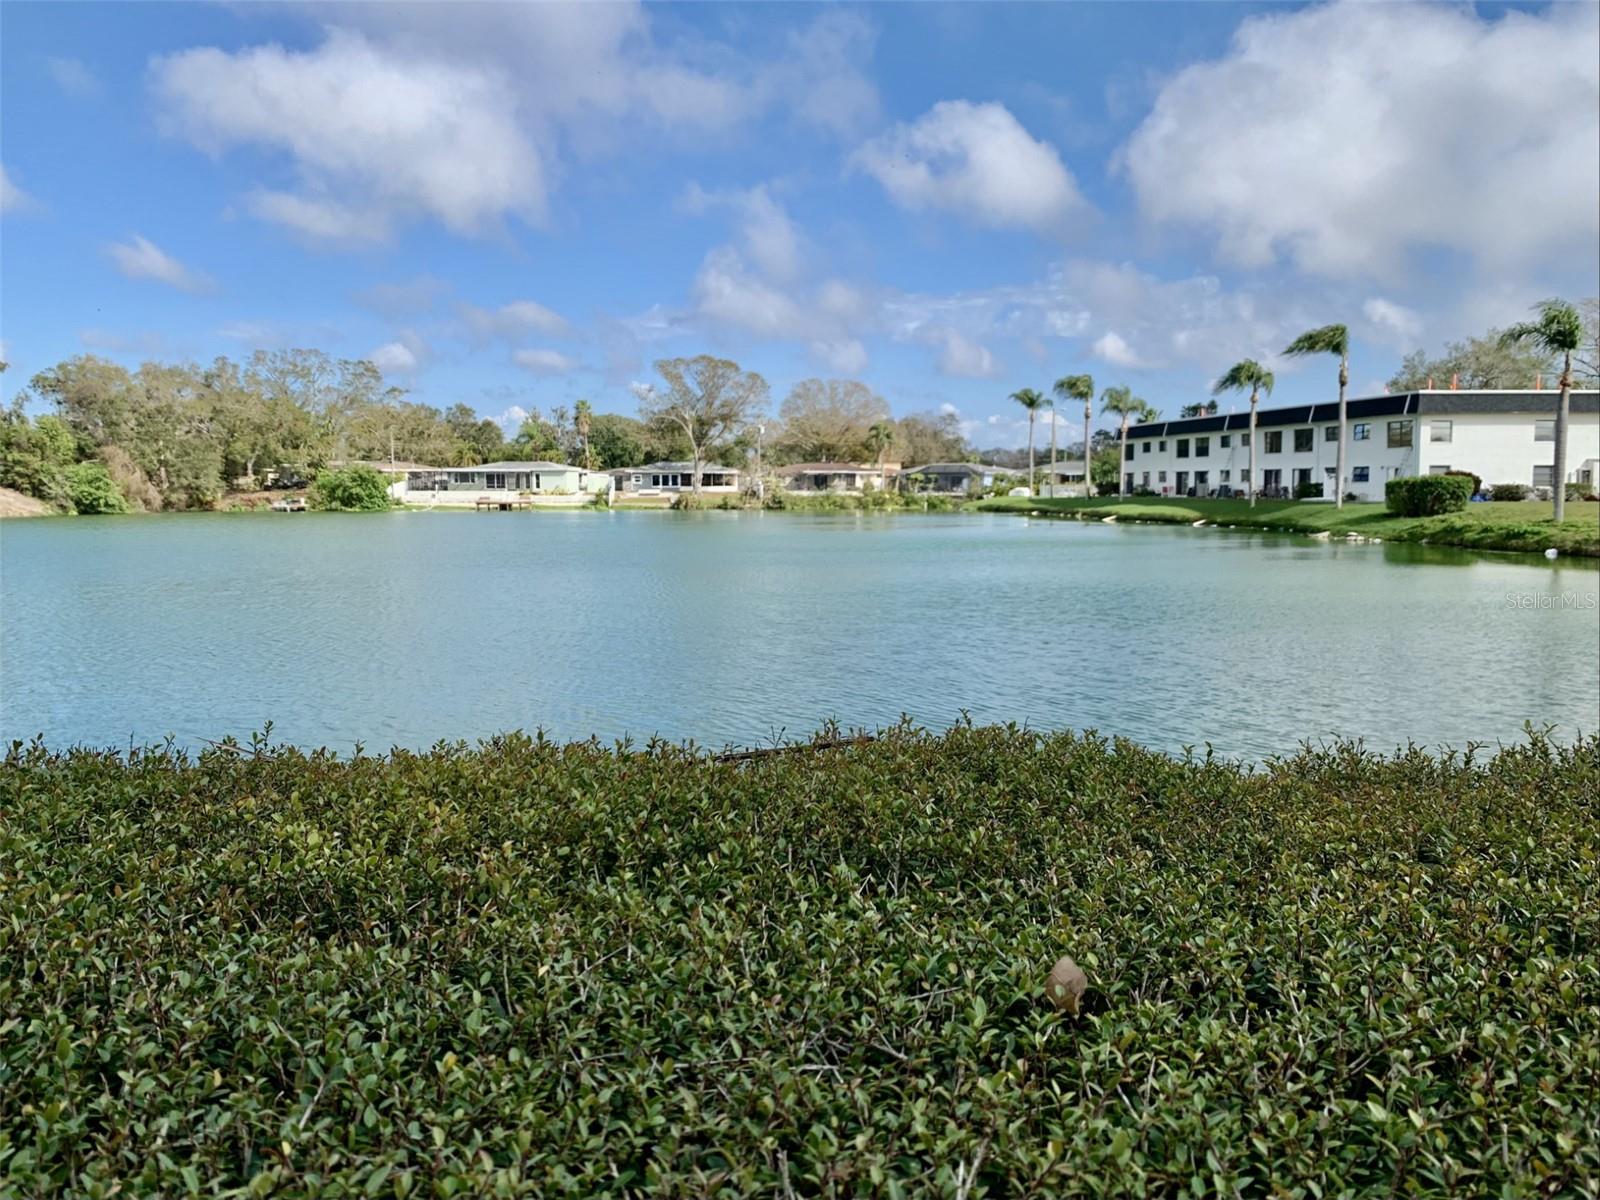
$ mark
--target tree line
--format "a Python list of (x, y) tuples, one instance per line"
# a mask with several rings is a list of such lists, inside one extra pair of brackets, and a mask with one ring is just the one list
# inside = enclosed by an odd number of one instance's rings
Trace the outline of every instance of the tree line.
[[(307, 481), (330, 466), (353, 462), (402, 462), (451, 467), (508, 459), (561, 461), (603, 470), (665, 460), (747, 466), (757, 453), (768, 466), (810, 460), (861, 461), (891, 453), (920, 461), (961, 458), (968, 452), (955, 415), (928, 412), (892, 419), (887, 402), (859, 381), (807, 379), (795, 384), (774, 415), (768, 413), (766, 381), (727, 360), (707, 356), (659, 361), (660, 382), (638, 398), (638, 415), (596, 411), (589, 400), (528, 412), (513, 435), (461, 402), (443, 409), (410, 399), (367, 360), (337, 358), (318, 350), (259, 351), (243, 363), (220, 357), (208, 365), (150, 362), (133, 369), (87, 354), (42, 370), (0, 415), (0, 485), (78, 512), (211, 508), (230, 492), (252, 491), (275, 481)], [(51, 410), (30, 418), (29, 405)]]

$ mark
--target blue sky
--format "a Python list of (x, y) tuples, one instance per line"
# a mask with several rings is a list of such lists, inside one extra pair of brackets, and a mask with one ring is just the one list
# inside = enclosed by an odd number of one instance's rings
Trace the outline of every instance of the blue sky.
[(1249, 354), (1278, 367), (1280, 401), (1327, 397), (1332, 365), (1279, 362), (1274, 354), (1304, 327), (1344, 320), (1354, 331), (1353, 390), (1377, 391), (1404, 352), (1520, 318), (1536, 298), (1600, 292), (1600, 7), (1350, 4), (1300, 6), (1212, 4), (847, 5), (6, 4), (0, 8), (0, 317), (10, 398), (35, 371), (78, 352), (118, 359), (245, 357), (254, 349), (306, 345), (379, 362), (389, 379), (439, 407), (461, 401), (513, 425), (520, 412), (589, 397), (600, 411), (630, 412), (656, 358), (713, 351), (764, 373), (777, 401), (802, 377), (855, 376), (875, 387), (899, 413), (951, 406), (978, 445), (1018, 445), (1027, 427), (1009, 393), (1085, 370), (1102, 386), (1124, 382), (1171, 416), (1232, 362)]

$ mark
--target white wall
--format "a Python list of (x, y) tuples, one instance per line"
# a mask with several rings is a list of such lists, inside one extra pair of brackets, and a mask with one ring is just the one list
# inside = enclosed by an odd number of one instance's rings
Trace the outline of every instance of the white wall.
[[(1427, 414), (1421, 419), (1425, 427), (1420, 445), (1422, 457), (1421, 474), (1442, 465), (1478, 474), (1485, 485), (1500, 483), (1532, 484), (1534, 465), (1554, 465), (1554, 441), (1534, 441), (1534, 419), (1550, 419), (1537, 414), (1457, 414)], [(1600, 414), (1573, 414), (1569, 423), (1566, 462), (1568, 480), (1573, 480), (1585, 460), (1600, 456)], [(1451, 422), (1449, 443), (1432, 441), (1432, 422), (1445, 419)]]

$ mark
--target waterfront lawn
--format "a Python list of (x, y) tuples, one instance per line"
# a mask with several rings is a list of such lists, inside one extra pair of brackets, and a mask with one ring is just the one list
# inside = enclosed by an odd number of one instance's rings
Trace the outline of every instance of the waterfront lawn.
[(1186, 525), (1202, 520), (1218, 525), (1309, 533), (1328, 532), (1339, 537), (1350, 533), (1396, 541), (1419, 541), (1489, 550), (1541, 552), (1551, 546), (1568, 555), (1600, 557), (1600, 502), (1568, 502), (1566, 518), (1559, 527), (1551, 520), (1549, 502), (1475, 502), (1461, 512), (1418, 518), (1395, 516), (1380, 503), (1348, 503), (1342, 511), (1324, 502), (1259, 501), (1253, 510), (1247, 500), (1186, 499), (1151, 497), (1072, 499), (996, 497), (978, 503), (978, 510), (1066, 516), (1091, 519), (1117, 515), (1117, 519)]
[[(1600, 1176), (1594, 1105), (1599, 1056), (1600, 740), (1563, 748), (1541, 740), (1468, 759), (1328, 746), (1255, 768), (1013, 728), (959, 728), (941, 737), (894, 729), (872, 744), (726, 764), (670, 747), (623, 751), (507, 737), (484, 746), (349, 760), (261, 747), (133, 756), (14, 748), (0, 768), (0, 1195), (673, 1196), (1578, 1195)], [(1045, 972), (1065, 952), (1086, 969), (1090, 989), (1077, 1016), (1045, 1003)]]

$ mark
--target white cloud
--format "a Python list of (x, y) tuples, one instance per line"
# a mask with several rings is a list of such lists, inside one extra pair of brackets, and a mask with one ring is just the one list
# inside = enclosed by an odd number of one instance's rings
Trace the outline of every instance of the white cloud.
[[(372, 44), (359, 32), (334, 29), (318, 48), (300, 53), (273, 44), (230, 53), (214, 48), (193, 49), (154, 59), (150, 71), (167, 130), (214, 154), (238, 145), (258, 145), (287, 153), (311, 188), (365, 197), (397, 214), (427, 214), (457, 233), (483, 233), (507, 213), (538, 221), (545, 209), (545, 168), (518, 123), (511, 80), (493, 66), (448, 62)], [(301, 195), (298, 207), (271, 193), (258, 198), (272, 216), (314, 235), (345, 236), (358, 227), (349, 204)]]
[(509, 435), (514, 436), (519, 429), (522, 423), (529, 415), (528, 411), (521, 406), (513, 404), (509, 406), (500, 414), (492, 418)]
[(4, 166), (0, 163), (0, 212), (17, 212), (32, 207), (35, 203), (29, 195), (12, 182)]
[(836, 374), (847, 376), (857, 375), (865, 371), (869, 363), (868, 353), (862, 342), (854, 338), (837, 341), (814, 341), (810, 347), (812, 356)]
[(557, 337), (569, 335), (571, 331), (567, 321), (559, 314), (531, 300), (522, 299), (510, 302), (495, 309), (487, 309), (464, 303), (458, 306), (457, 310), (469, 336), (480, 343), (495, 339), (514, 340), (534, 334)]
[(1385, 339), (1404, 348), (1412, 348), (1422, 334), (1423, 323), (1419, 315), (1411, 309), (1380, 297), (1367, 299), (1362, 308), (1363, 314)]
[(999, 373), (999, 367), (989, 349), (953, 330), (946, 329), (931, 332), (931, 336), (942, 346), (937, 362), (937, 368), (942, 374), (961, 377), (978, 378), (990, 378)]
[(368, 359), (386, 376), (401, 376), (414, 374), (421, 366), (428, 354), (428, 347), (422, 338), (412, 330), (402, 333), (397, 339), (378, 347), (368, 355)]
[(102, 87), (98, 78), (81, 60), (70, 57), (53, 57), (46, 57), (45, 65), (53, 80), (63, 93), (75, 99), (88, 99), (96, 97), (101, 93)]
[(721, 205), (733, 209), (740, 217), (738, 235), (743, 253), (767, 276), (780, 281), (790, 281), (800, 272), (804, 249), (803, 238), (784, 208), (772, 198), (765, 185), (745, 191), (724, 193), (709, 193), (692, 183), (684, 199), (684, 208), (695, 215)]
[(515, 364), (537, 375), (545, 376), (563, 374), (571, 371), (579, 365), (576, 360), (555, 350), (539, 348), (540, 349), (519, 349), (513, 353), (512, 358)]
[(264, 191), (250, 209), (305, 234), (338, 242), (369, 241), (412, 219), (433, 218), (458, 234), (496, 232), (509, 217), (541, 225), (565, 159), (618, 153), (630, 140), (724, 130), (776, 109), (803, 123), (844, 134), (877, 116), (877, 93), (862, 71), (874, 43), (870, 25), (850, 14), (826, 13), (791, 34), (778, 52), (763, 62), (695, 32), (670, 41), (658, 35), (642, 4), (633, 1), (607, 4), (443, 5), (304, 5), (325, 22), (322, 42), (304, 51), (271, 43), (235, 51), (199, 47), (151, 59), (150, 82), (167, 131), (214, 155), (245, 145), (281, 153), (301, 181), (295, 188)]
[(1112, 365), (1133, 369), (1142, 367), (1146, 365), (1121, 336), (1114, 331), (1107, 331), (1092, 344), (1091, 351), (1093, 355)]
[(310, 239), (348, 245), (385, 242), (391, 235), (389, 216), (380, 210), (357, 210), (333, 201), (288, 193), (262, 190), (252, 194), (247, 203), (248, 210), (259, 219), (281, 225)]
[(135, 234), (129, 243), (113, 243), (106, 246), (106, 252), (122, 274), (132, 279), (150, 279), (188, 292), (201, 292), (211, 290), (213, 285), (207, 277), (191, 270), (143, 236)]
[(876, 178), (896, 204), (909, 210), (942, 209), (990, 227), (1060, 232), (1067, 218), (1085, 206), (1074, 180), (1053, 147), (1032, 137), (1005, 107), (997, 103), (976, 104), (961, 100), (940, 102), (914, 123), (904, 124), (860, 147), (851, 163)]
[(694, 283), (694, 297), (699, 312), (711, 320), (769, 337), (795, 336), (806, 331), (807, 320), (798, 303), (783, 291), (748, 269), (738, 251), (726, 246), (712, 250), (707, 256)]
[(1340, 3), (1246, 18), (1225, 57), (1184, 68), (1162, 88), (1153, 109), (1119, 155), (1146, 217), (1193, 225), (1215, 232), (1223, 259), (1254, 268), (1284, 257), (1323, 276), (1378, 277), (1394, 276), (1411, 253), (1430, 246), (1460, 252), (1491, 273), (1576, 252), (1592, 276), (1600, 233), (1600, 156), (1600, 18), (1594, 5), (1551, 5), (1541, 13), (1510, 12), (1488, 21), (1466, 6)]

